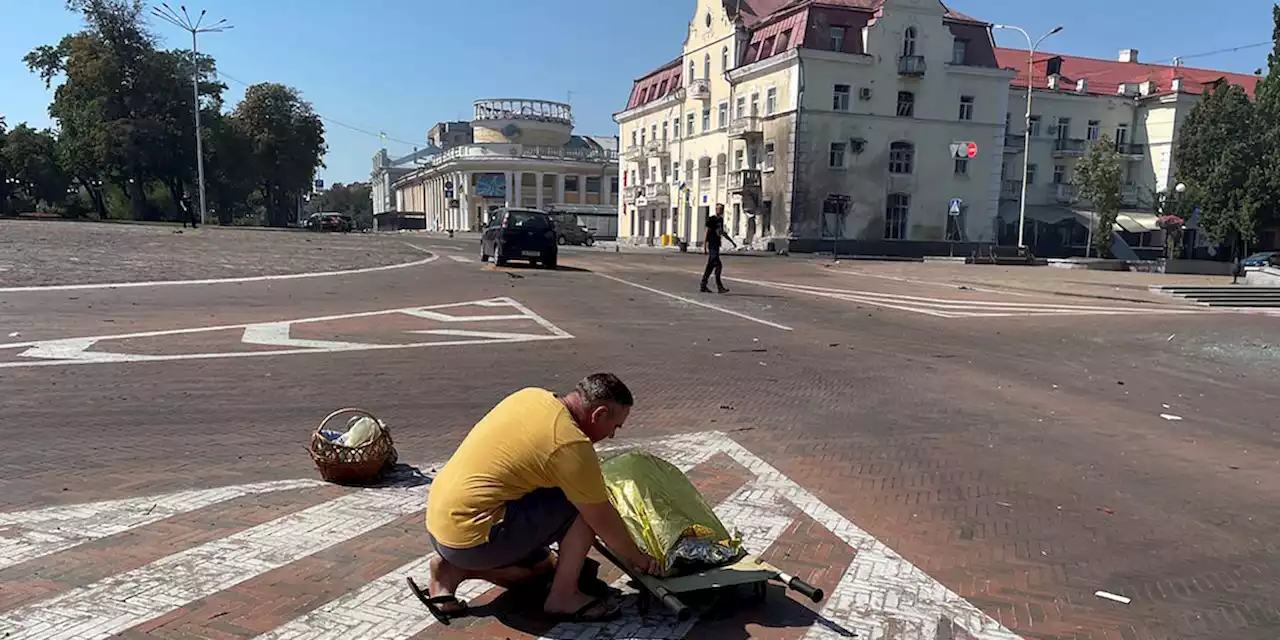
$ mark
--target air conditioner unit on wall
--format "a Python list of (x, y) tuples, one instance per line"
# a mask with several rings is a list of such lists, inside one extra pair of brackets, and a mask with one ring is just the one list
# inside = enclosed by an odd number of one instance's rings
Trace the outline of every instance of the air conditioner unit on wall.
[(872, 91), (870, 87), (863, 87), (859, 89), (859, 99), (865, 101), (871, 99), (872, 95)]
[(859, 154), (863, 152), (867, 141), (865, 139), (858, 137), (852, 137), (849, 139), (850, 149), (853, 154)]

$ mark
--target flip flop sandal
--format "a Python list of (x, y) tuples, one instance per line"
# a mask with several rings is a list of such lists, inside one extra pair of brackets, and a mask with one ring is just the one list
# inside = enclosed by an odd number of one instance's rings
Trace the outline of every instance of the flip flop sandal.
[[(593, 599), (573, 613), (554, 613), (548, 614), (554, 621), (559, 622), (584, 623), (605, 622), (616, 619), (621, 614), (621, 604), (602, 598), (593, 598)], [(602, 608), (602, 612), (598, 615), (589, 615), (590, 610)]]
[[(452, 619), (466, 616), (468, 612), (468, 605), (453, 595), (430, 596), (414, 582), (410, 576), (405, 578), (412, 592), (426, 607), (435, 619), (443, 625), (450, 626)], [(440, 605), (457, 605), (457, 609), (446, 611)]]

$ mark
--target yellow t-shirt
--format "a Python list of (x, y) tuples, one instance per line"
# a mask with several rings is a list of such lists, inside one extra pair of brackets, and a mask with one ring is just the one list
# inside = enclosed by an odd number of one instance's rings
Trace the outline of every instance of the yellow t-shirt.
[(476, 424), (430, 486), (426, 518), (428, 529), (437, 542), (455, 549), (471, 548), (487, 542), (491, 527), (503, 520), (505, 504), (540, 488), (561, 488), (572, 503), (597, 504), (608, 500), (599, 460), (590, 440), (580, 429), (563, 403), (552, 393), (544, 389), (527, 388), (508, 396)]

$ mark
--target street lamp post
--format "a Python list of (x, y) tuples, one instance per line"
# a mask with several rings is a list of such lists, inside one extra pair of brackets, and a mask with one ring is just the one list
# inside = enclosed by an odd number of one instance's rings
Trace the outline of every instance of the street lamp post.
[(1030, 128), (1032, 112), (1032, 102), (1034, 83), (1034, 59), (1035, 51), (1044, 40), (1064, 29), (1061, 25), (1056, 27), (1037, 40), (1033, 42), (1029, 33), (1018, 26), (996, 24), (993, 28), (1015, 30), (1026, 37), (1029, 47), (1027, 83), (1027, 100), (1024, 127), (1024, 163), (1022, 180), (1018, 229), (1018, 240), (1017, 244), (1020, 251), (1025, 249), (1024, 238), (1025, 217), (1027, 204), (1027, 196), (1029, 165), (1029, 157), (1031, 146)]
[(198, 178), (198, 188), (201, 224), (207, 224), (207, 213), (199, 98), (199, 71), (197, 37), (199, 33), (217, 33), (233, 28), (223, 19), (209, 25), (202, 24), (207, 11), (201, 10), (195, 21), (191, 19), (184, 5), (180, 5), (179, 12), (174, 10), (163, 2), (160, 7), (153, 7), (153, 15), (190, 33), (192, 40), (192, 55), (193, 73), (192, 77), (193, 93), (193, 106), (196, 135), (196, 147)]

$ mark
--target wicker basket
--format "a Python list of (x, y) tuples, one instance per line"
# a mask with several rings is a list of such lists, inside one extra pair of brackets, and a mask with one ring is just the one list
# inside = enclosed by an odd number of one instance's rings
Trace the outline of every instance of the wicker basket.
[[(383, 471), (396, 463), (397, 455), (389, 429), (382, 421), (367, 411), (356, 408), (344, 408), (333, 412), (324, 419), (313, 433), (308, 451), (321, 476), (325, 481), (345, 485), (367, 485), (375, 483), (379, 480)], [(331, 423), (339, 418), (362, 417), (373, 418), (381, 427), (381, 433), (370, 442), (356, 447), (348, 447), (325, 438), (321, 433)]]

